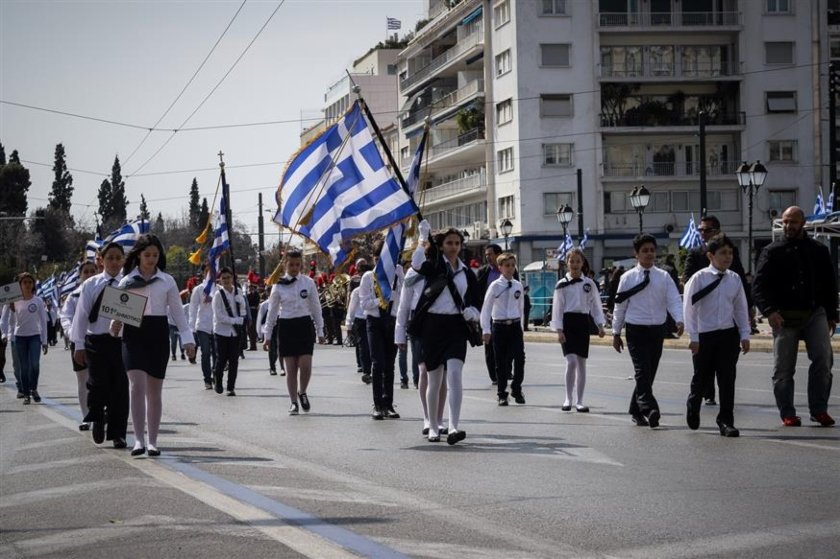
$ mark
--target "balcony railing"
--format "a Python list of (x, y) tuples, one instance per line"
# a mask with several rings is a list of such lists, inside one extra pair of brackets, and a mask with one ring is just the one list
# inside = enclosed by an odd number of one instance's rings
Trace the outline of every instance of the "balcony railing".
[[(604, 114), (599, 115), (601, 126), (606, 128), (617, 127), (642, 127), (651, 126), (655, 127), (668, 126), (699, 126), (699, 117), (695, 114), (676, 114), (672, 113), (660, 114), (654, 114), (641, 112), (636, 114), (625, 114), (621, 116), (616, 116)], [(731, 113), (720, 113), (707, 115), (705, 124), (711, 126), (738, 125), (744, 125), (746, 117), (744, 112)]]
[(429, 152), (429, 158), (440, 156), (445, 153), (459, 148), (466, 145), (485, 138), (485, 132), (483, 128), (475, 128), (454, 138), (431, 146)]
[(457, 42), (454, 46), (435, 58), (427, 65), (408, 76), (400, 82), (400, 89), (403, 91), (423, 80), (448, 63), (474, 47), (483, 41), (483, 26), (477, 26), (477, 30)]
[(426, 106), (418, 109), (404, 118), (402, 122), (403, 126), (410, 126), (422, 120), (428, 114), (433, 117), (445, 110), (462, 103), (474, 96), (484, 92), (484, 80), (473, 80), (465, 86), (461, 88), (444, 94), (432, 102), (431, 114)]
[(640, 12), (636, 13), (618, 12), (603, 12), (598, 14), (599, 28), (630, 27), (634, 28), (643, 27), (657, 27), (664, 26), (680, 28), (687, 27), (711, 27), (736, 26), (740, 24), (740, 12)]
[(642, 78), (649, 77), (658, 78), (662, 77), (667, 78), (677, 77), (686, 78), (703, 78), (737, 76), (741, 74), (739, 64), (727, 61), (723, 61), (712, 63), (701, 63), (661, 62), (644, 61), (644, 62), (630, 65), (624, 64), (600, 65), (600, 74), (602, 78)]
[(462, 178), (426, 189), (422, 195), (426, 204), (433, 203), (446, 198), (461, 195), (478, 193), (486, 191), (486, 181), (483, 173), (477, 174)]
[[(700, 164), (693, 162), (655, 162), (647, 164), (627, 163), (604, 163), (604, 177), (625, 177), (629, 178), (648, 177), (694, 177), (700, 175)], [(705, 169), (708, 176), (734, 175), (741, 163), (736, 161), (725, 161), (727, 162), (709, 163)]]

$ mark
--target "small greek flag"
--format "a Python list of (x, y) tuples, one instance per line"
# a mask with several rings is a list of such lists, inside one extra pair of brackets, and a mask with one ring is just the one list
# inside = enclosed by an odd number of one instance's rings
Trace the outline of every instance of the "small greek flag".
[(65, 276), (61, 284), (59, 291), (59, 298), (72, 292), (78, 285), (80, 274), (80, 269), (81, 265), (76, 265), (70, 273)]
[(818, 191), (813, 210), (813, 215), (824, 215), (826, 212), (826, 206), (822, 194), (821, 187), (819, 191)]
[(220, 202), (218, 211), (214, 217), (214, 234), (213, 243), (208, 255), (210, 273), (210, 277), (205, 285), (204, 292), (206, 296), (210, 295), (217, 273), (219, 260), (221, 256), (225, 251), (230, 249), (230, 243), (227, 219), (227, 201), (224, 192), (220, 198)]
[(387, 30), (401, 30), (401, 21), (395, 18), (386, 17), (386, 24)]
[(122, 245), (126, 252), (131, 250), (139, 236), (148, 233), (150, 229), (150, 224), (148, 220), (142, 219), (124, 225), (107, 236), (101, 243), (103, 246), (111, 242), (115, 242)]
[(574, 247), (573, 241), (571, 235), (567, 232), (564, 240), (558, 247), (556, 251), (556, 260), (564, 260), (566, 256), (568, 251)]
[(583, 236), (579, 243), (579, 247), (582, 251), (585, 247), (588, 241), (588, 236), (589, 230), (588, 227), (585, 231)]
[(679, 245), (681, 247), (689, 250), (699, 246), (703, 243), (699, 232), (697, 229), (694, 218), (692, 213), (686, 230), (680, 240)]
[(85, 260), (87, 261), (94, 262), (95, 260), (97, 250), (101, 247), (101, 240), (90, 240), (86, 242), (85, 253)]
[(835, 187), (834, 183), (832, 183), (830, 191), (827, 198), (825, 202), (825, 209), (826, 213), (833, 213), (834, 209), (833, 209), (835, 194)]

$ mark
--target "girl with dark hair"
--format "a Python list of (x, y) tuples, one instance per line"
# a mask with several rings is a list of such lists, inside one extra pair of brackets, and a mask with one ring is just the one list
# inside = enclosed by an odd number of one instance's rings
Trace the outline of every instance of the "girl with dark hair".
[[(79, 264), (79, 273), (78, 286), (66, 298), (59, 315), (63, 331), (67, 340), (71, 337), (72, 324), (84, 282), (98, 272), (95, 263), (90, 260)], [(87, 382), (89, 376), (87, 367), (79, 364), (72, 358), (75, 352), (75, 344), (70, 343), (71, 366), (77, 377), (77, 385), (82, 421), (79, 426), (79, 430), (84, 431), (89, 430), (89, 423), (83, 421), (88, 412), (87, 400), (88, 396)]]
[(123, 357), (130, 385), (132, 422), (134, 427), (135, 443), (131, 454), (136, 457), (147, 452), (145, 429), (148, 419), (148, 456), (160, 456), (160, 451), (156, 446), (162, 412), (162, 387), (168, 362), (168, 334), (167, 309), (171, 308), (187, 354), (192, 359), (196, 353), (193, 336), (183, 312), (178, 287), (173, 277), (165, 273), (165, 254), (160, 240), (154, 235), (141, 235), (129, 253), (123, 270), (124, 276), (119, 286), (127, 291), (147, 297), (147, 301), (141, 326), (124, 325), (114, 320), (110, 331), (115, 335), (123, 330)]
[(116, 286), (122, 276), (120, 271), (125, 259), (123, 246), (115, 242), (110, 242), (99, 250), (97, 262), (103, 262), (104, 271), (92, 276), (81, 285), (71, 324), (70, 339), (74, 346), (73, 359), (75, 366), (88, 370), (86, 412), (83, 418), (83, 424), (89, 424), (94, 442), (99, 445), (107, 439), (112, 440), (115, 448), (125, 448), (129, 405), (128, 383), (123, 362), (120, 340), (110, 334), (110, 319), (99, 315), (102, 300), (106, 286)]
[[(436, 235), (427, 257), (424, 247), (420, 243), (412, 258), (412, 267), (425, 277), (427, 284), (415, 311), (415, 321), (420, 321), (411, 329), (418, 334), (429, 378), (427, 392), (428, 418), (438, 418), (438, 397), (445, 370), (447, 377), (450, 415), (447, 442), (452, 445), (464, 439), (467, 433), (459, 429), (460, 413), (463, 395), (462, 374), (466, 354), (467, 336), (467, 321), (478, 321), (480, 304), (477, 279), (459, 258), (463, 239), (462, 233), (456, 229), (452, 228)], [(433, 420), (428, 433), (429, 441), (436, 442), (440, 440), (438, 426)], [(419, 224), (420, 239), (429, 238), (430, 226), (425, 219)]]
[[(35, 278), (26, 271), (17, 276), (23, 298), (13, 303), (9, 303), (3, 314), (3, 331), (14, 335), (14, 349), (17, 353), (20, 372), (20, 390), (23, 394), (23, 404), (28, 405), (31, 401), (40, 402), (41, 398), (37, 390), (40, 370), (40, 352), (46, 355), (48, 346), (47, 331), (47, 314), (43, 300), (35, 294)], [(14, 318), (15, 324), (12, 330), (8, 323)]]
[(237, 376), (241, 340), (239, 330), (235, 327), (242, 326), (249, 308), (241, 292), (234, 287), (234, 276), (232, 270), (224, 266), (219, 273), (220, 287), (213, 297), (212, 301), (213, 319), (213, 327), (217, 353), (214, 374), (214, 382), (215, 392), (219, 394), (223, 393), (223, 374), (226, 367), (228, 369), (227, 396), (235, 396), (235, 384)]
[(269, 299), (269, 305), (267, 318), (263, 333), (263, 349), (268, 351), (272, 334), (272, 327), (276, 323), (278, 346), (278, 355), (284, 360), (288, 393), (291, 401), (288, 415), (298, 415), (300, 406), (305, 413), (311, 410), (307, 390), (311, 376), (312, 358), (316, 335), (320, 344), (324, 343), (322, 311), (315, 282), (312, 278), (300, 273), (302, 266), (302, 254), (298, 251), (288, 251), (284, 258), (286, 274), (273, 286)]

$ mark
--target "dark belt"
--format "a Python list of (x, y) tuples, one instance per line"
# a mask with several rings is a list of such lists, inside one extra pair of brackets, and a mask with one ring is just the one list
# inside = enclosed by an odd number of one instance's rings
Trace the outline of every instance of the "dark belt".
[(510, 319), (498, 320), (496, 319), (492, 320), (493, 324), (502, 325), (509, 325), (518, 324), (521, 322), (521, 318), (513, 318), (515, 319)]

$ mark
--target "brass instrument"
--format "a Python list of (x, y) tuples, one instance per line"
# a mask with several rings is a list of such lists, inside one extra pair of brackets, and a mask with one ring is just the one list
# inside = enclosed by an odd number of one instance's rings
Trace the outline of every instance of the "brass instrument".
[(342, 273), (336, 275), (331, 283), (324, 288), (323, 292), (322, 307), (346, 306), (347, 297), (346, 290), (350, 280), (350, 275)]

